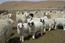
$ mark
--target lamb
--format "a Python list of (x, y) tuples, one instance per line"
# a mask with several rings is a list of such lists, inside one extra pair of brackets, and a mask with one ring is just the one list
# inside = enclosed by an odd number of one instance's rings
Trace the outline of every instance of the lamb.
[(20, 41), (24, 42), (24, 38), (30, 35), (31, 34), (31, 30), (28, 25), (28, 23), (24, 23), (20, 22), (17, 24), (17, 31), (20, 36)]

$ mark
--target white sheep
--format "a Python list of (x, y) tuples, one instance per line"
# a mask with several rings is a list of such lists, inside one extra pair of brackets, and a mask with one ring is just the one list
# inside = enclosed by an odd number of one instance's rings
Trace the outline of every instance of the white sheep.
[(52, 29), (54, 29), (55, 23), (54, 19), (50, 19), (48, 20), (49, 26), (49, 31)]
[(32, 20), (36, 21), (40, 21), (40, 18), (37, 18), (31, 17), (27, 19), (27, 23), (28, 22)]
[(55, 18), (55, 30), (59, 24), (63, 26), (63, 30), (65, 30), (65, 18)]
[[(48, 20), (47, 16), (43, 16), (45, 17), (37, 18), (31, 18), (27, 19), (27, 23), (28, 22), (32, 20), (37, 22), (41, 22), (41, 18), (43, 20), (44, 19), (46, 23), (45, 24), (45, 25), (43, 23), (43, 27), (45, 27), (46, 24), (48, 26), (47, 29), (49, 27), (48, 22)], [(45, 33), (45, 28), (44, 31)]]
[(42, 18), (40, 20), (43, 24), (45, 31), (47, 30), (45, 29), (49, 29), (49, 32), (54, 26), (54, 19)]
[(28, 24), (29, 26), (32, 30), (31, 29), (32, 33), (32, 38), (35, 39), (35, 36), (36, 32), (41, 32), (41, 36), (43, 32), (42, 33), (43, 28), (43, 24), (39, 21), (37, 21), (31, 20), (31, 22), (30, 20)]
[(24, 42), (24, 38), (30, 35), (31, 34), (31, 30), (28, 25), (28, 23), (23, 23), (21, 22), (17, 24), (17, 31), (19, 35), (20, 33), (20, 41)]
[(27, 18), (29, 14), (26, 12), (23, 13), (25, 14), (19, 13), (20, 14), (16, 13), (16, 20), (18, 23), (18, 20), (22, 20), (23, 23), (26, 22)]
[(12, 32), (13, 31), (11, 23), (10, 25), (7, 19), (0, 19), (0, 42), (4, 42), (9, 39)]
[(11, 13), (8, 13), (8, 16), (9, 18), (13, 16), (12, 15)]

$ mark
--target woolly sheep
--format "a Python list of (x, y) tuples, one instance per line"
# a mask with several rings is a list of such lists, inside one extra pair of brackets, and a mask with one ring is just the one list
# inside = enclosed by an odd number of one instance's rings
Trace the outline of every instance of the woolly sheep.
[(36, 21), (32, 20), (28, 23), (29, 26), (32, 30), (32, 38), (35, 39), (35, 36), (36, 32), (40, 31), (42, 36), (43, 31), (42, 33), (43, 25), (40, 21)]

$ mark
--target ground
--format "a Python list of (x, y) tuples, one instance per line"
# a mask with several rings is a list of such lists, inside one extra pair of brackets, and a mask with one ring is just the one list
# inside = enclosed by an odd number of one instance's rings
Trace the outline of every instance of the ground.
[[(65, 43), (65, 31), (61, 29), (57, 29), (57, 30), (48, 31), (42, 36), (41, 36), (34, 40), (32, 38), (28, 39), (26, 39), (24, 43)], [(19, 39), (18, 38), (18, 40), (19, 40)], [(17, 41), (17, 40), (16, 39), (16, 41)], [(11, 42), (10, 41), (10, 43), (11, 43)], [(13, 42), (12, 41), (12, 43), (13, 43)]]

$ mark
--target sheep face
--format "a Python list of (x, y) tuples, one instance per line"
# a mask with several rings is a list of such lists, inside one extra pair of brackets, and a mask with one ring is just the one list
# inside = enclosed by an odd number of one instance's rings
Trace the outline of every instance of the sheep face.
[(29, 26), (33, 26), (34, 24), (34, 22), (29, 22), (28, 24)]
[(18, 25), (18, 28), (22, 28), (23, 26), (22, 22), (21, 24), (20, 22)]
[(44, 19), (40, 19), (40, 23), (41, 21), (44, 25)]
[(32, 17), (34, 16), (32, 13), (28, 14)]
[(24, 12), (24, 14), (26, 17), (27, 19), (29, 15), (27, 12), (26, 12)]

